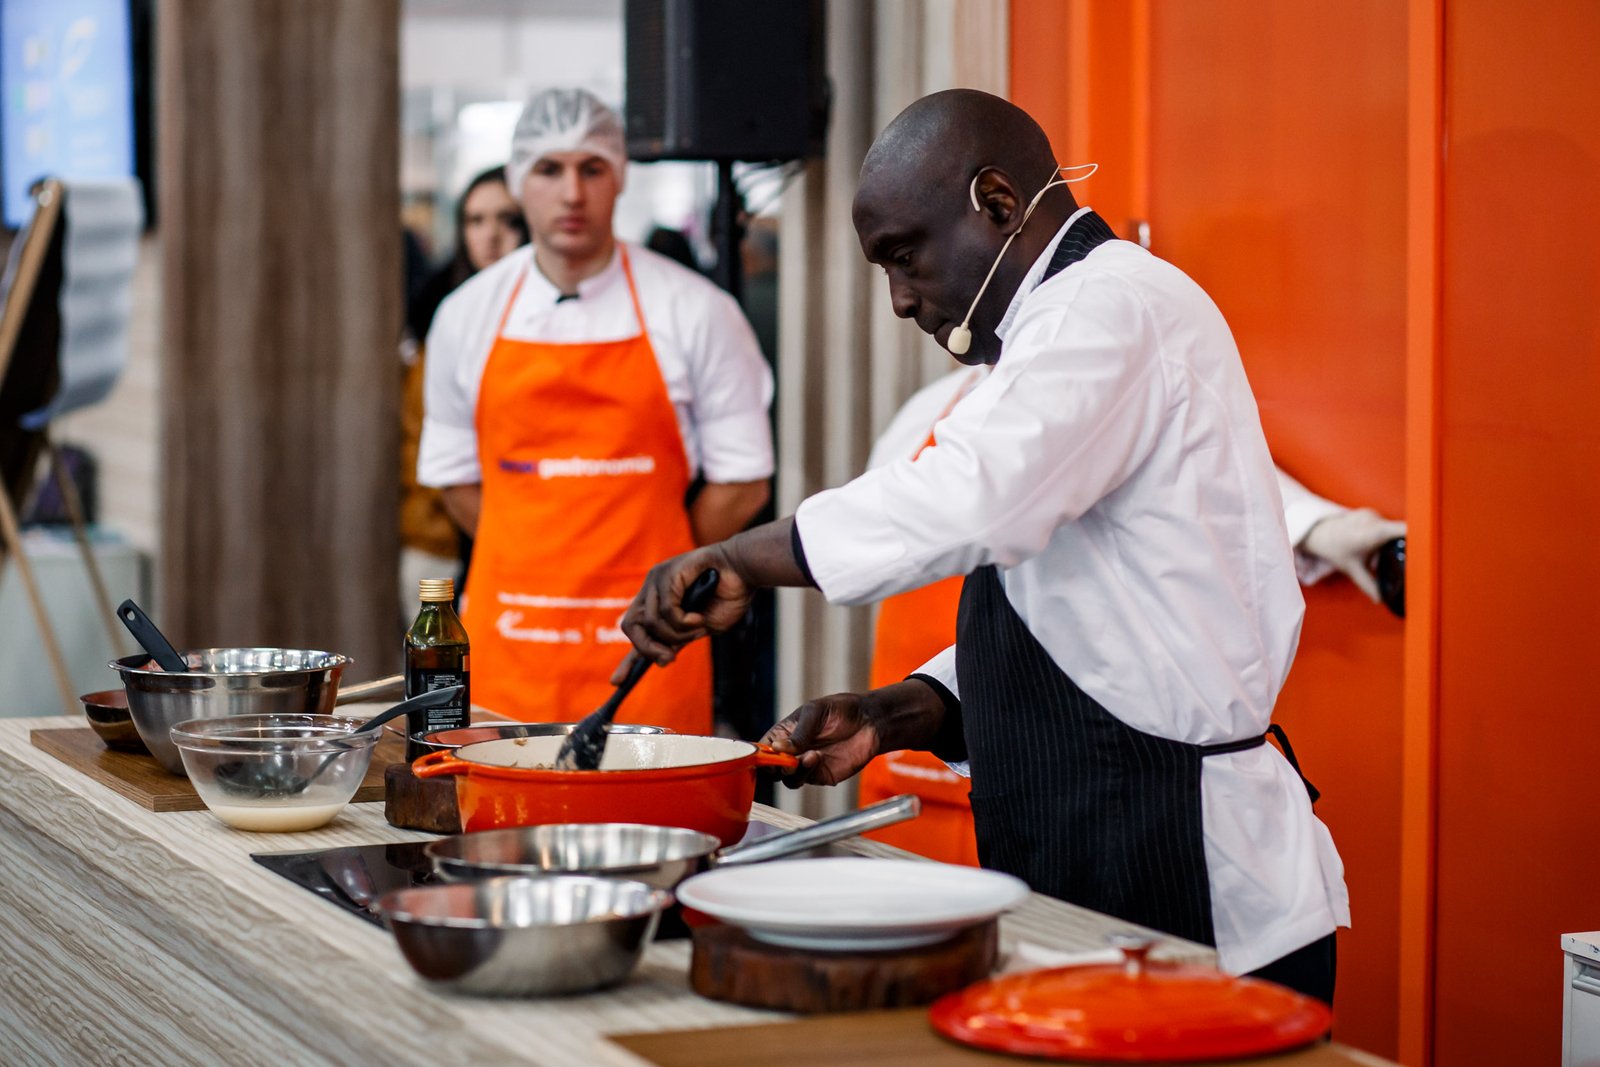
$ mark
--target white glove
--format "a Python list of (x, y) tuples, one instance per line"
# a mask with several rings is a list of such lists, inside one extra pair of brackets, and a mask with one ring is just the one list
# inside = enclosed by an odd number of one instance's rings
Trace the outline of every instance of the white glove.
[(1369, 508), (1341, 512), (1324, 518), (1312, 525), (1298, 546), (1301, 551), (1325, 562), (1346, 575), (1375, 603), (1380, 599), (1376, 579), (1368, 564), (1373, 553), (1387, 541), (1406, 535), (1406, 523), (1387, 519)]

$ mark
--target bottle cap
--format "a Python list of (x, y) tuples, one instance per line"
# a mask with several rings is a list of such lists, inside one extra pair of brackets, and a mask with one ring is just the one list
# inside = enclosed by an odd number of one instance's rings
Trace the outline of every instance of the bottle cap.
[(454, 579), (420, 579), (419, 584), (419, 599), (425, 602), (453, 601), (454, 596)]

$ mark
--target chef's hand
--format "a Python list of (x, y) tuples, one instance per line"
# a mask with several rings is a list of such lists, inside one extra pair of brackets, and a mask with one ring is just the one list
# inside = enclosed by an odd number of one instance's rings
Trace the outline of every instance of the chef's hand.
[(784, 783), (794, 789), (806, 784), (834, 785), (856, 774), (881, 751), (877, 732), (862, 711), (863, 694), (842, 693), (819, 698), (803, 705), (769, 730), (762, 740), (778, 751), (797, 755), (800, 765), (784, 777)]
[(806, 784), (833, 785), (853, 776), (881, 752), (928, 747), (934, 738), (945, 713), (944, 702), (927, 683), (911, 680), (857, 694), (851, 693), (834, 694), (808, 702), (772, 727), (762, 740), (778, 751), (797, 755), (800, 765), (784, 777), (785, 784), (794, 789)]
[[(641, 590), (622, 617), (621, 629), (635, 647), (613, 674), (611, 684), (620, 684), (640, 654), (661, 666), (671, 662), (681, 647), (710, 633), (723, 633), (743, 618), (751, 602), (753, 591), (720, 543), (685, 553), (652, 567)], [(711, 603), (702, 613), (685, 613), (680, 605), (688, 588), (705, 570), (716, 568), (720, 575)]]
[[(680, 555), (651, 569), (642, 589), (624, 615), (620, 626), (635, 647), (612, 677), (612, 684), (620, 684), (640, 655), (661, 666), (671, 662), (680, 647), (709, 633), (726, 632), (745, 615), (755, 589), (811, 584), (795, 550), (794, 519), (785, 518), (753, 528), (721, 542)], [(714, 568), (719, 572), (719, 581), (711, 605), (702, 613), (686, 613), (679, 607), (686, 591), (705, 570)]]
[(1328, 563), (1347, 576), (1373, 601), (1377, 602), (1380, 596), (1375, 577), (1369, 565), (1373, 553), (1387, 541), (1406, 535), (1406, 525), (1402, 522), (1386, 519), (1371, 509), (1363, 508), (1331, 515), (1317, 522), (1306, 534), (1299, 545), (1301, 550)]

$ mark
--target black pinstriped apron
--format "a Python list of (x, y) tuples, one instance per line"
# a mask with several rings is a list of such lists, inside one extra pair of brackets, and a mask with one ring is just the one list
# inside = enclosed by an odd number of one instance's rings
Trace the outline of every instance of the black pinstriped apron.
[[(1215, 942), (1202, 828), (1201, 765), (1205, 756), (1260, 746), (1265, 736), (1205, 747), (1157, 737), (1127, 726), (1089, 697), (1055, 664), (1012, 607), (994, 566), (977, 569), (964, 583), (958, 616), (956, 657), (962, 726), (972, 777), (971, 797), (980, 861), (986, 867), (1018, 875), (1038, 892), (1209, 945)], [(1057, 245), (1046, 279), (1115, 234), (1090, 212), (1079, 219)], [(1273, 726), (1292, 763), (1285, 737)]]

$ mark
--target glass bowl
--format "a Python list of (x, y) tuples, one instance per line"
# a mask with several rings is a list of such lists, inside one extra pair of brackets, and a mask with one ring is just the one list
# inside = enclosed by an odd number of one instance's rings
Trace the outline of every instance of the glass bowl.
[(135, 728), (152, 755), (169, 773), (184, 774), (183, 763), (170, 739), (170, 728), (187, 720), (261, 714), (327, 714), (332, 711), (343, 670), (351, 662), (347, 656), (323, 651), (273, 648), (216, 648), (184, 651), (188, 672), (163, 672), (143, 653), (112, 661), (110, 666), (121, 674)]
[(174, 725), (170, 733), (189, 779), (207, 808), (226, 824), (242, 830), (261, 832), (299, 832), (328, 824), (350, 800), (365, 778), (380, 732), (354, 733), (365, 721), (332, 715), (273, 714), (232, 716), (189, 720)]

